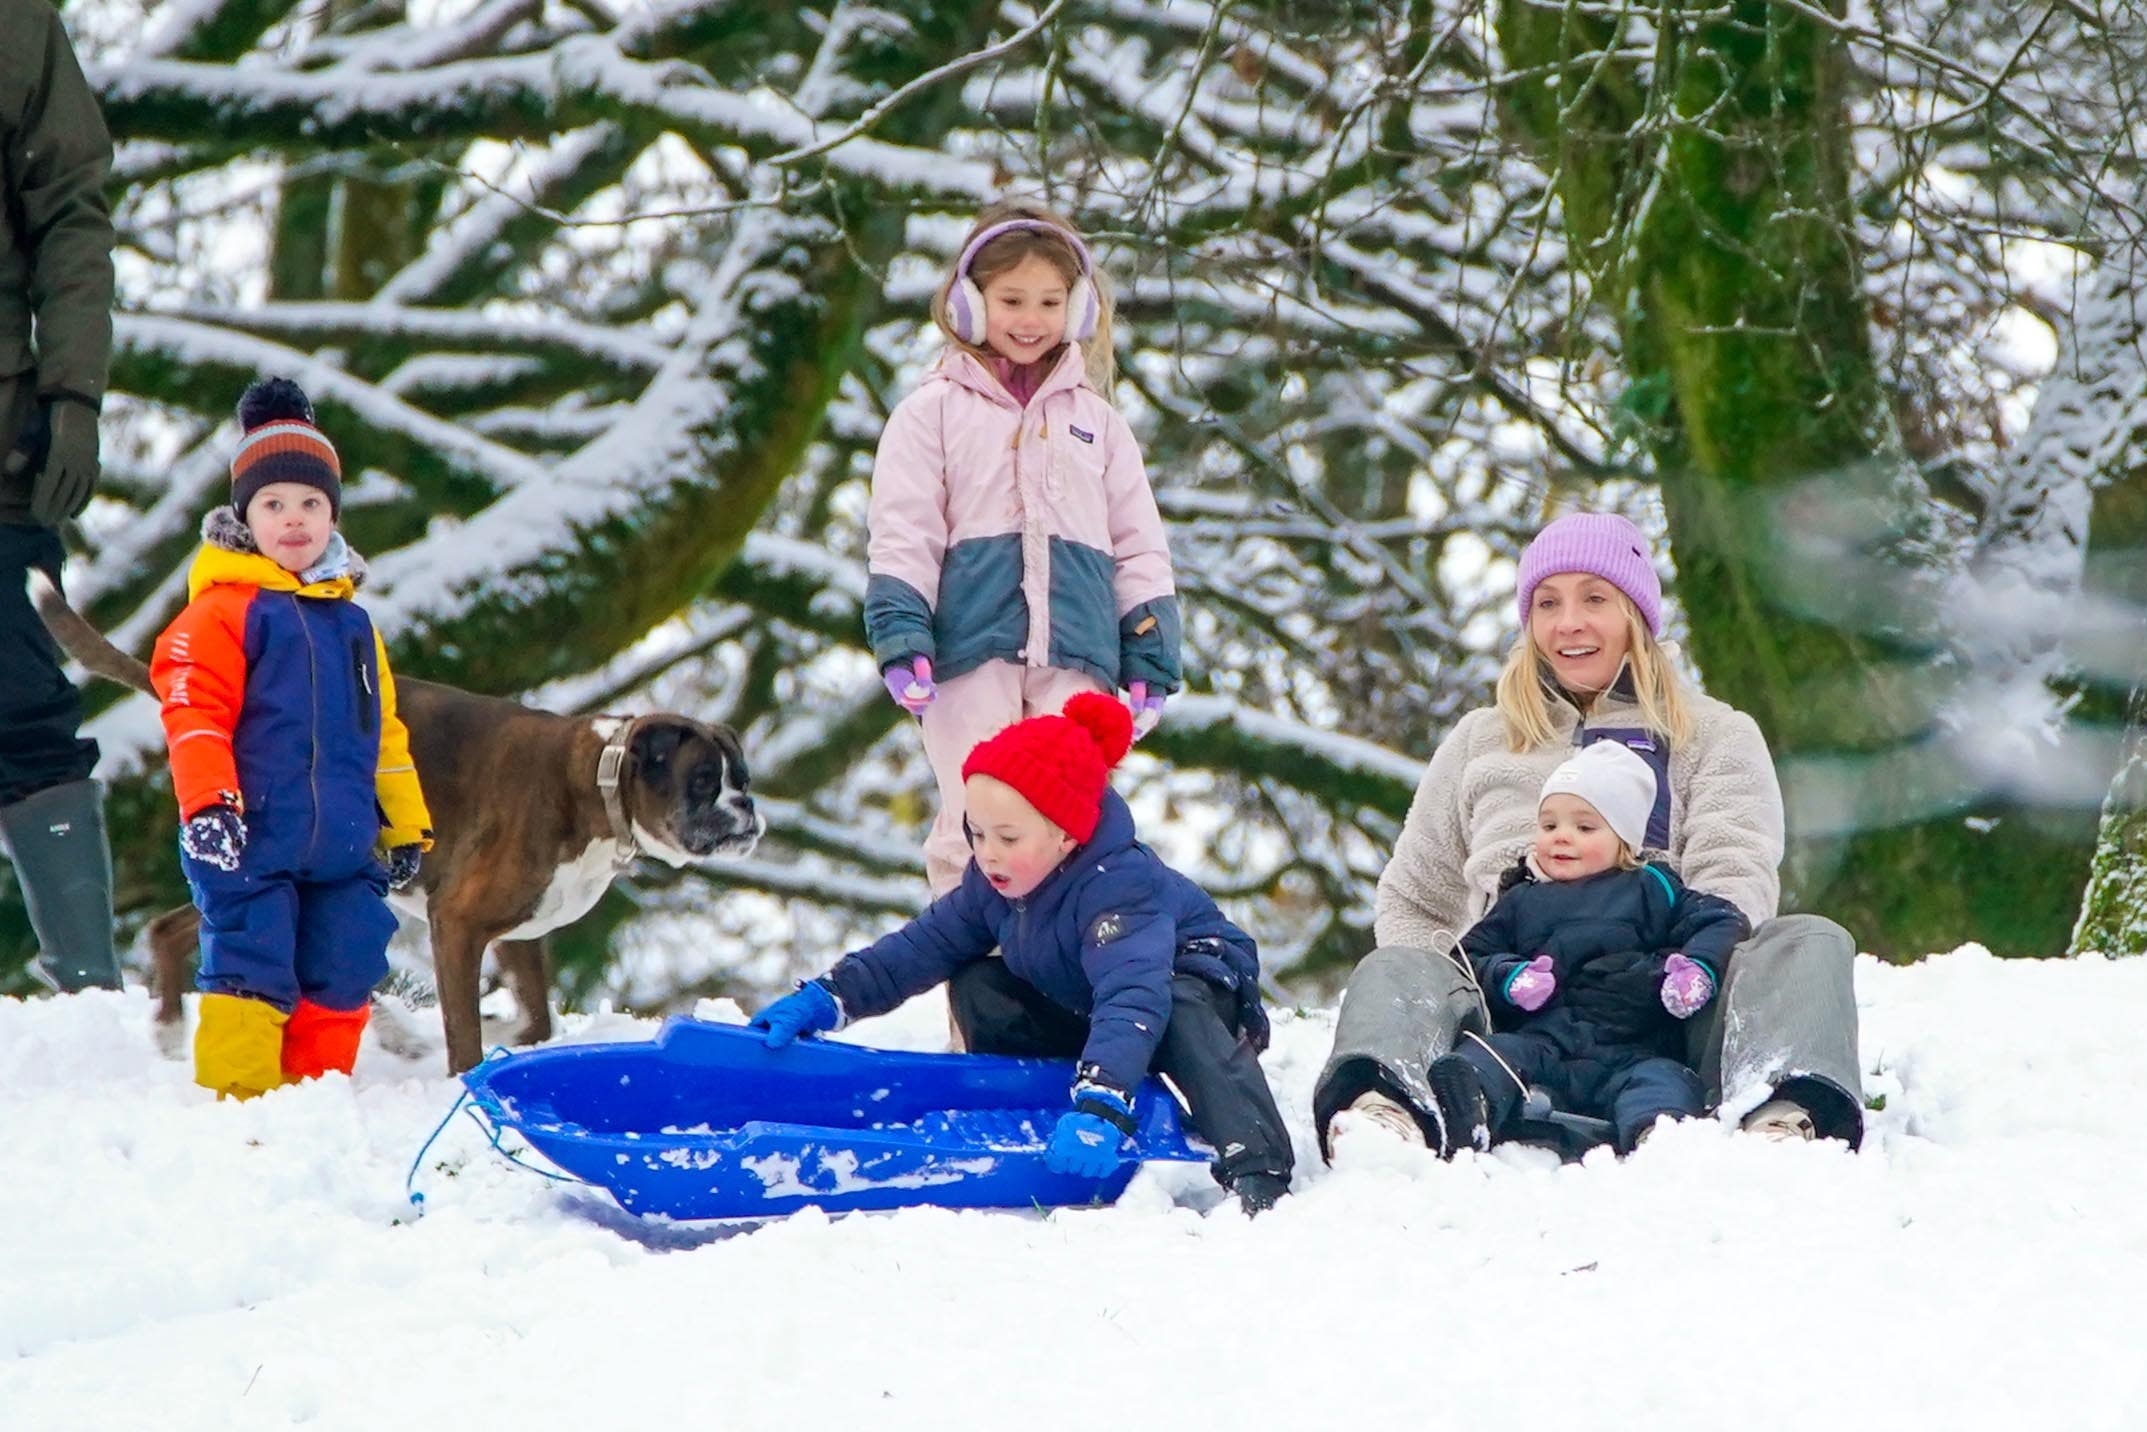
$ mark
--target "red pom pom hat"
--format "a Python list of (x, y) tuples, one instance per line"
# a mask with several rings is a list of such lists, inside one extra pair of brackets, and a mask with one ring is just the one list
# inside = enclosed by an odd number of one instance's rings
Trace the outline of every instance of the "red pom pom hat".
[(1062, 714), (1032, 717), (1015, 723), (976, 746), (963, 764), (962, 776), (987, 775), (1006, 783), (1078, 843), (1089, 840), (1098, 822), (1109, 772), (1129, 750), (1133, 734), (1131, 714), (1119, 700), (1099, 693), (1083, 692), (1068, 700)]

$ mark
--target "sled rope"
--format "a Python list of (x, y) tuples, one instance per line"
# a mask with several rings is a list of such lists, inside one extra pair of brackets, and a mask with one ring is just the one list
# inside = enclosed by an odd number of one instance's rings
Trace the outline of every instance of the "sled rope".
[(1489, 1042), (1470, 1030), (1463, 1030), (1463, 1036), (1476, 1042), (1500, 1067), (1513, 1081), (1524, 1098), (1530, 1093), (1530, 1088), (1501, 1056)]
[[(1434, 933), (1446, 937), (1442, 954), (1462, 975), (1475, 992), (1480, 1007), (1488, 1009), (1488, 999), (1469, 962), (1460, 950), (1458, 940), (1450, 930), (1440, 929)], [(1525, 1101), (1531, 1092), (1530, 1086), (1518, 1075), (1489, 1042), (1472, 1030), (1465, 1029), (1460, 1032), (1466, 1038), (1473, 1040), (1492, 1058), (1514, 1083)]]
[(406, 1200), (421, 1217), (424, 1206), (424, 1194), (414, 1187), (416, 1177), (424, 1158), (456, 1113), (460, 1111), (470, 1097), (466, 1087), (432, 1130), (417, 1152), (406, 1175), (405, 1186)]
[[(486, 1137), (492, 1149), (508, 1162), (529, 1172), (553, 1181), (582, 1184), (588, 1182), (575, 1176), (550, 1171), (524, 1161), (517, 1153), (504, 1147), (501, 1142), (505, 1130), (486, 1119), (476, 1105), (472, 1104), (469, 1090), (465, 1087), (422, 1144), (412, 1161), (405, 1180), (406, 1199), (420, 1217), (424, 1213), (425, 1195), (415, 1187), (415, 1180), (427, 1154), (457, 1113), (466, 1110), (471, 1120)], [(496, 1046), (487, 1054), (487, 1060), (508, 1055), (510, 1051), (503, 1046)]]

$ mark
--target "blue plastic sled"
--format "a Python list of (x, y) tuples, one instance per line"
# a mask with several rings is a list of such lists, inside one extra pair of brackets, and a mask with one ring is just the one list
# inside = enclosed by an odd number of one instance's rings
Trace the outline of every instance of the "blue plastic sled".
[(1068, 1061), (886, 1051), (809, 1038), (778, 1051), (744, 1028), (673, 1017), (652, 1041), (565, 1046), (494, 1056), (462, 1076), (472, 1100), (496, 1126), (514, 1129), (556, 1166), (609, 1191), (626, 1210), (684, 1220), (780, 1216), (811, 1205), (831, 1212), (924, 1205), (960, 1208), (1031, 1208), (1110, 1202), (1122, 1193), (1142, 1160), (1205, 1161), (1210, 1155), (1186, 1141), (1175, 1098), (1153, 1078), (1137, 1090), (1135, 1153), (1111, 1177), (1093, 1180), (1053, 1173), (1044, 1166), (1045, 1143), (1067, 1103), (1074, 1070)]

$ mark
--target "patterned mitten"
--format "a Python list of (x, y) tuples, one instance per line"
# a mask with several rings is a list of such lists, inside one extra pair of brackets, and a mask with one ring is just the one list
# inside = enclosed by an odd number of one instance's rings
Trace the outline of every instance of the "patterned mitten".
[(1706, 966), (1680, 953), (1671, 954), (1665, 962), (1661, 996), (1662, 1005), (1672, 1016), (1680, 1020), (1687, 1019), (1704, 1007), (1713, 997), (1717, 984)]
[(1547, 954), (1539, 954), (1517, 969), (1509, 978), (1504, 992), (1507, 1001), (1517, 1008), (1530, 1013), (1538, 1011), (1551, 999), (1557, 987), (1552, 958)]
[(188, 818), (182, 827), (180, 841), (183, 852), (193, 860), (227, 872), (237, 872), (246, 842), (246, 828), (238, 809), (226, 802), (204, 807)]

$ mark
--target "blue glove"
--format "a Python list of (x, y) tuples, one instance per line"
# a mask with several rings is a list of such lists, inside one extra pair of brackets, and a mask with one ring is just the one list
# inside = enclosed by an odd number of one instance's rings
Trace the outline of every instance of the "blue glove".
[(240, 811), (229, 803), (220, 803), (202, 808), (184, 822), (180, 836), (181, 850), (193, 860), (227, 872), (237, 872), (246, 842), (246, 829)]
[(1101, 1179), (1112, 1173), (1119, 1165), (1121, 1140), (1135, 1132), (1131, 1101), (1127, 1095), (1107, 1085), (1083, 1081), (1074, 1088), (1074, 1108), (1059, 1118), (1046, 1152), (1046, 1165), (1051, 1171), (1088, 1179)]
[(802, 984), (797, 991), (780, 999), (755, 1016), (748, 1027), (765, 1030), (765, 1045), (771, 1049), (784, 1047), (803, 1034), (816, 1034), (840, 1028), (842, 1016), (839, 1002), (830, 990), (818, 980)]

